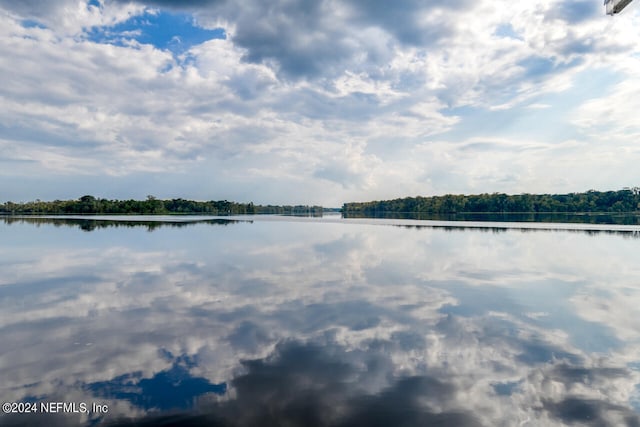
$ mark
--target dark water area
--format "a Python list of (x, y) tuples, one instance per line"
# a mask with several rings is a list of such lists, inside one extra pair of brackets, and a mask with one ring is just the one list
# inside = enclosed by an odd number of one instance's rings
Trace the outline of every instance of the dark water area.
[(493, 212), (481, 213), (461, 213), (441, 214), (389, 212), (381, 212), (374, 215), (345, 213), (345, 218), (368, 218), (391, 219), (426, 220), (439, 221), (479, 221), (502, 222), (526, 222), (551, 223), (607, 224), (628, 225), (640, 225), (640, 216), (636, 213), (614, 213), (610, 212), (596, 213), (591, 212), (587, 213), (539, 213), (535, 212), (525, 213), (497, 213)]
[(264, 426), (607, 426), (640, 425), (640, 267), (637, 260), (640, 227), (555, 225), (530, 228), (503, 222), (490, 226), (476, 224), (331, 218), (231, 217), (110, 218), (4, 218), (0, 223), (0, 400), (15, 405), (0, 416), (0, 425), (73, 426)]
[(75, 227), (88, 232), (103, 228), (122, 227), (126, 228), (139, 227), (144, 227), (149, 231), (164, 227), (173, 227), (177, 228), (191, 226), (195, 224), (228, 225), (244, 220), (235, 220), (223, 218), (216, 218), (193, 216), (172, 217), (170, 216), (144, 216), (140, 215), (130, 216), (91, 216), (85, 217), (63, 216), (19, 216), (7, 215), (0, 218), (6, 225), (19, 224), (31, 224), (36, 226), (45, 225), (52, 225), (56, 227)]

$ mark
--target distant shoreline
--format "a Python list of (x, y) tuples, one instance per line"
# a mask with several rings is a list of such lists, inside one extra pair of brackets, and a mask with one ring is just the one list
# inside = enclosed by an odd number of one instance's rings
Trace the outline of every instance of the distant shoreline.
[(569, 214), (573, 215), (586, 214), (640, 214), (640, 188), (634, 187), (616, 191), (601, 192), (592, 190), (582, 193), (556, 194), (529, 194), (509, 195), (501, 193), (470, 195), (451, 195), (424, 197), (420, 196), (378, 201), (344, 203), (342, 211), (346, 217), (357, 217), (361, 216), (372, 217), (389, 214), (400, 215), (406, 214), (443, 215), (473, 215), (496, 214), (534, 215), (543, 214)]
[(300, 214), (315, 215), (336, 210), (324, 208), (320, 206), (298, 205), (256, 205), (251, 202), (247, 203), (241, 203), (224, 200), (214, 201), (197, 201), (182, 199), (159, 199), (153, 196), (147, 196), (147, 200), (112, 200), (86, 195), (76, 200), (34, 201), (18, 203), (8, 202), (0, 205), (0, 214), (11, 215), (153, 215), (219, 215), (258, 214), (286, 214), (296, 215)]
[(511, 215), (520, 216), (522, 221), (537, 222), (537, 216), (551, 214), (575, 217), (580, 216), (640, 215), (640, 187), (604, 192), (592, 190), (581, 193), (557, 194), (527, 194), (509, 195), (500, 193), (469, 195), (419, 196), (377, 201), (344, 203), (342, 208), (327, 208), (315, 205), (257, 205), (252, 202), (242, 203), (224, 200), (214, 201), (197, 201), (182, 199), (160, 199), (148, 195), (146, 200), (112, 200), (86, 195), (76, 200), (35, 201), (16, 203), (10, 201), (0, 205), (0, 215), (214, 215), (218, 216), (241, 215), (260, 215), (265, 214), (317, 216), (328, 213), (341, 213), (346, 218), (400, 218), (460, 220), (483, 220), (496, 221), (491, 216)]

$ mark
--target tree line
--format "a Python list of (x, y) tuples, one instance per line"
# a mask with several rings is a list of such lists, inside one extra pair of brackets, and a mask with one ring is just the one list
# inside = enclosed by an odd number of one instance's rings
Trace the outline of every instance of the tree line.
[(179, 199), (162, 200), (152, 196), (147, 196), (146, 200), (112, 200), (86, 195), (76, 200), (35, 201), (16, 203), (10, 201), (0, 205), (0, 213), (5, 215), (28, 214), (81, 214), (85, 215), (94, 214), (144, 214), (148, 215), (169, 214), (197, 214), (220, 215), (257, 214), (310, 215), (321, 215), (323, 211), (322, 206), (292, 205), (255, 205), (251, 202), (247, 203), (241, 203), (224, 200), (218, 201), (198, 201)]
[(378, 201), (345, 203), (342, 209), (344, 216), (374, 216), (386, 213), (414, 213), (437, 214), (478, 213), (569, 213), (596, 212), (640, 212), (640, 188), (634, 187), (620, 190), (603, 192), (592, 190), (581, 193), (557, 194), (529, 194), (509, 195), (501, 193), (470, 195), (450, 195), (426, 197), (409, 197), (390, 200)]

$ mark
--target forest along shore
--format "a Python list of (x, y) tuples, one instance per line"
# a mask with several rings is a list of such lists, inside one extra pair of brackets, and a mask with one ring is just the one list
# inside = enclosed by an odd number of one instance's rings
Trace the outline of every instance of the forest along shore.
[(501, 193), (470, 195), (450, 195), (426, 197), (410, 197), (379, 201), (345, 203), (341, 209), (345, 217), (376, 216), (393, 213), (398, 214), (476, 214), (505, 213), (520, 214), (543, 213), (636, 213), (640, 212), (640, 188), (635, 187), (620, 190), (603, 192), (591, 190), (583, 193), (555, 194), (529, 194), (509, 195)]
[(0, 214), (13, 215), (33, 214), (37, 215), (56, 214), (117, 214), (128, 215), (132, 214), (149, 215), (167, 215), (172, 214), (187, 215), (191, 214), (222, 215), (255, 214), (310, 215), (321, 215), (325, 209), (320, 206), (296, 205), (256, 205), (251, 202), (247, 203), (241, 203), (224, 200), (218, 201), (198, 201), (179, 199), (162, 200), (148, 195), (146, 200), (112, 200), (86, 195), (76, 200), (34, 201), (21, 203), (7, 202), (0, 205)]

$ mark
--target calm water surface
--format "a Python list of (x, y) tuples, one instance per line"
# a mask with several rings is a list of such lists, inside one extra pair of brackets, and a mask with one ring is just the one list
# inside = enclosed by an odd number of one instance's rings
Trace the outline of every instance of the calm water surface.
[[(167, 223), (139, 216), (135, 221), (59, 220), (0, 220), (0, 401), (29, 403), (75, 402), (76, 413), (0, 415), (1, 425), (62, 425), (359, 426), (405, 426), (426, 425), (481, 426), (640, 426), (640, 227), (525, 227), (506, 224), (492, 226), (391, 220), (294, 219), (267, 217), (210, 219), (172, 216)], [(107, 414), (91, 411), (93, 403), (107, 406)]]

